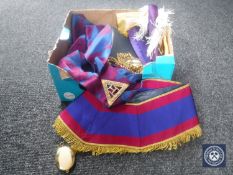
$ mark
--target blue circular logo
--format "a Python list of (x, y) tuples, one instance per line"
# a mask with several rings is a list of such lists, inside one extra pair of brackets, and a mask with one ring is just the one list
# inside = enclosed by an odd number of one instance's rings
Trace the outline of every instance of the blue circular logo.
[(204, 159), (207, 164), (211, 166), (218, 166), (223, 163), (225, 155), (224, 156), (224, 152), (223, 149), (218, 146), (211, 146), (207, 148), (204, 153)]

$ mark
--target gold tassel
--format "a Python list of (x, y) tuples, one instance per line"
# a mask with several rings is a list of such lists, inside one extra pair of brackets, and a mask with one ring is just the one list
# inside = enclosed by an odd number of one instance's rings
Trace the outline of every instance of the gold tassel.
[(91, 143), (86, 142), (82, 140), (70, 130), (66, 124), (64, 123), (60, 117), (57, 117), (53, 126), (58, 135), (59, 135), (64, 138), (64, 139), (71, 147), (75, 152), (92, 152), (92, 155), (98, 155), (106, 153), (141, 153), (150, 152), (156, 150), (175, 150), (184, 143), (186, 143), (192, 140), (193, 139), (200, 137), (202, 135), (202, 131), (199, 125), (196, 126), (178, 135), (171, 138), (158, 143), (157, 143), (143, 147), (139, 147), (120, 145), (99, 144)]
[(118, 66), (119, 66), (128, 70), (135, 73), (141, 73), (143, 68), (142, 64), (139, 59), (134, 57), (129, 53), (117, 53), (117, 58), (111, 57), (109, 57), (108, 61), (112, 64)]

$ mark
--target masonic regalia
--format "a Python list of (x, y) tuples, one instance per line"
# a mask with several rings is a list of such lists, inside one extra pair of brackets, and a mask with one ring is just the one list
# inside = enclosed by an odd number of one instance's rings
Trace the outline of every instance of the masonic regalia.
[[(84, 92), (66, 107), (58, 116), (54, 124), (55, 131), (69, 144), (74, 151), (79, 152), (91, 152), (95, 155), (106, 153), (132, 153), (147, 152), (157, 150), (170, 150), (175, 149), (183, 143), (189, 142), (190, 140), (198, 137), (202, 134), (191, 89), (189, 84), (185, 84), (159, 77), (150, 76), (143, 76), (145, 67), (152, 63), (159, 64), (155, 60), (165, 59), (173, 53), (173, 49), (171, 45), (170, 35), (171, 27), (169, 22), (166, 17), (167, 13), (163, 10), (159, 11), (156, 5), (150, 5), (136, 11), (120, 13), (116, 14), (117, 26), (113, 26), (109, 25), (90, 22), (85, 15), (79, 14), (73, 15), (71, 19), (71, 36), (69, 40), (70, 44), (67, 54), (59, 61), (58, 66), (69, 74), (80, 86)], [(164, 72), (170, 71), (171, 76), (173, 69), (167, 69), (165, 64)], [(161, 19), (167, 22), (161, 26)], [(144, 25), (137, 21), (146, 21)], [(136, 20), (139, 15), (141, 20)], [(150, 21), (155, 21), (155, 25)]]
[(107, 108), (102, 105), (92, 93), (86, 91), (72, 103), (63, 111), (60, 114), (56, 120), (54, 125), (56, 132), (66, 140), (69, 143), (73, 150), (80, 152), (91, 152), (95, 155), (106, 153), (124, 153), (128, 152), (132, 153), (145, 152), (156, 150), (168, 150), (177, 149), (178, 146), (191, 140), (192, 139), (201, 136), (201, 128), (200, 128), (191, 90), (189, 84), (182, 84), (178, 82), (158, 80), (144, 80), (142, 87), (154, 90), (139, 93), (132, 98), (128, 103), (115, 106), (111, 108)]

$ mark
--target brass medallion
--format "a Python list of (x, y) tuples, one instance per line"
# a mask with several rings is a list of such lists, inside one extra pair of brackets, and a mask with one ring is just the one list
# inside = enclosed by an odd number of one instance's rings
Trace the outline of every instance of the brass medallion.
[(127, 89), (129, 85), (125, 83), (119, 82), (108, 80), (101, 80), (104, 90), (107, 100), (109, 108), (121, 94)]

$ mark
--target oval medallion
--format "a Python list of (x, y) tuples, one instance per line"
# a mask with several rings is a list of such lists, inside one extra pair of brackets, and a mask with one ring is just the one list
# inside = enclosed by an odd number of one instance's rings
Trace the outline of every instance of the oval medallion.
[(74, 165), (75, 159), (75, 154), (73, 150), (68, 146), (61, 146), (57, 149), (56, 158), (55, 157), (57, 166), (60, 170), (68, 172), (72, 167)]

